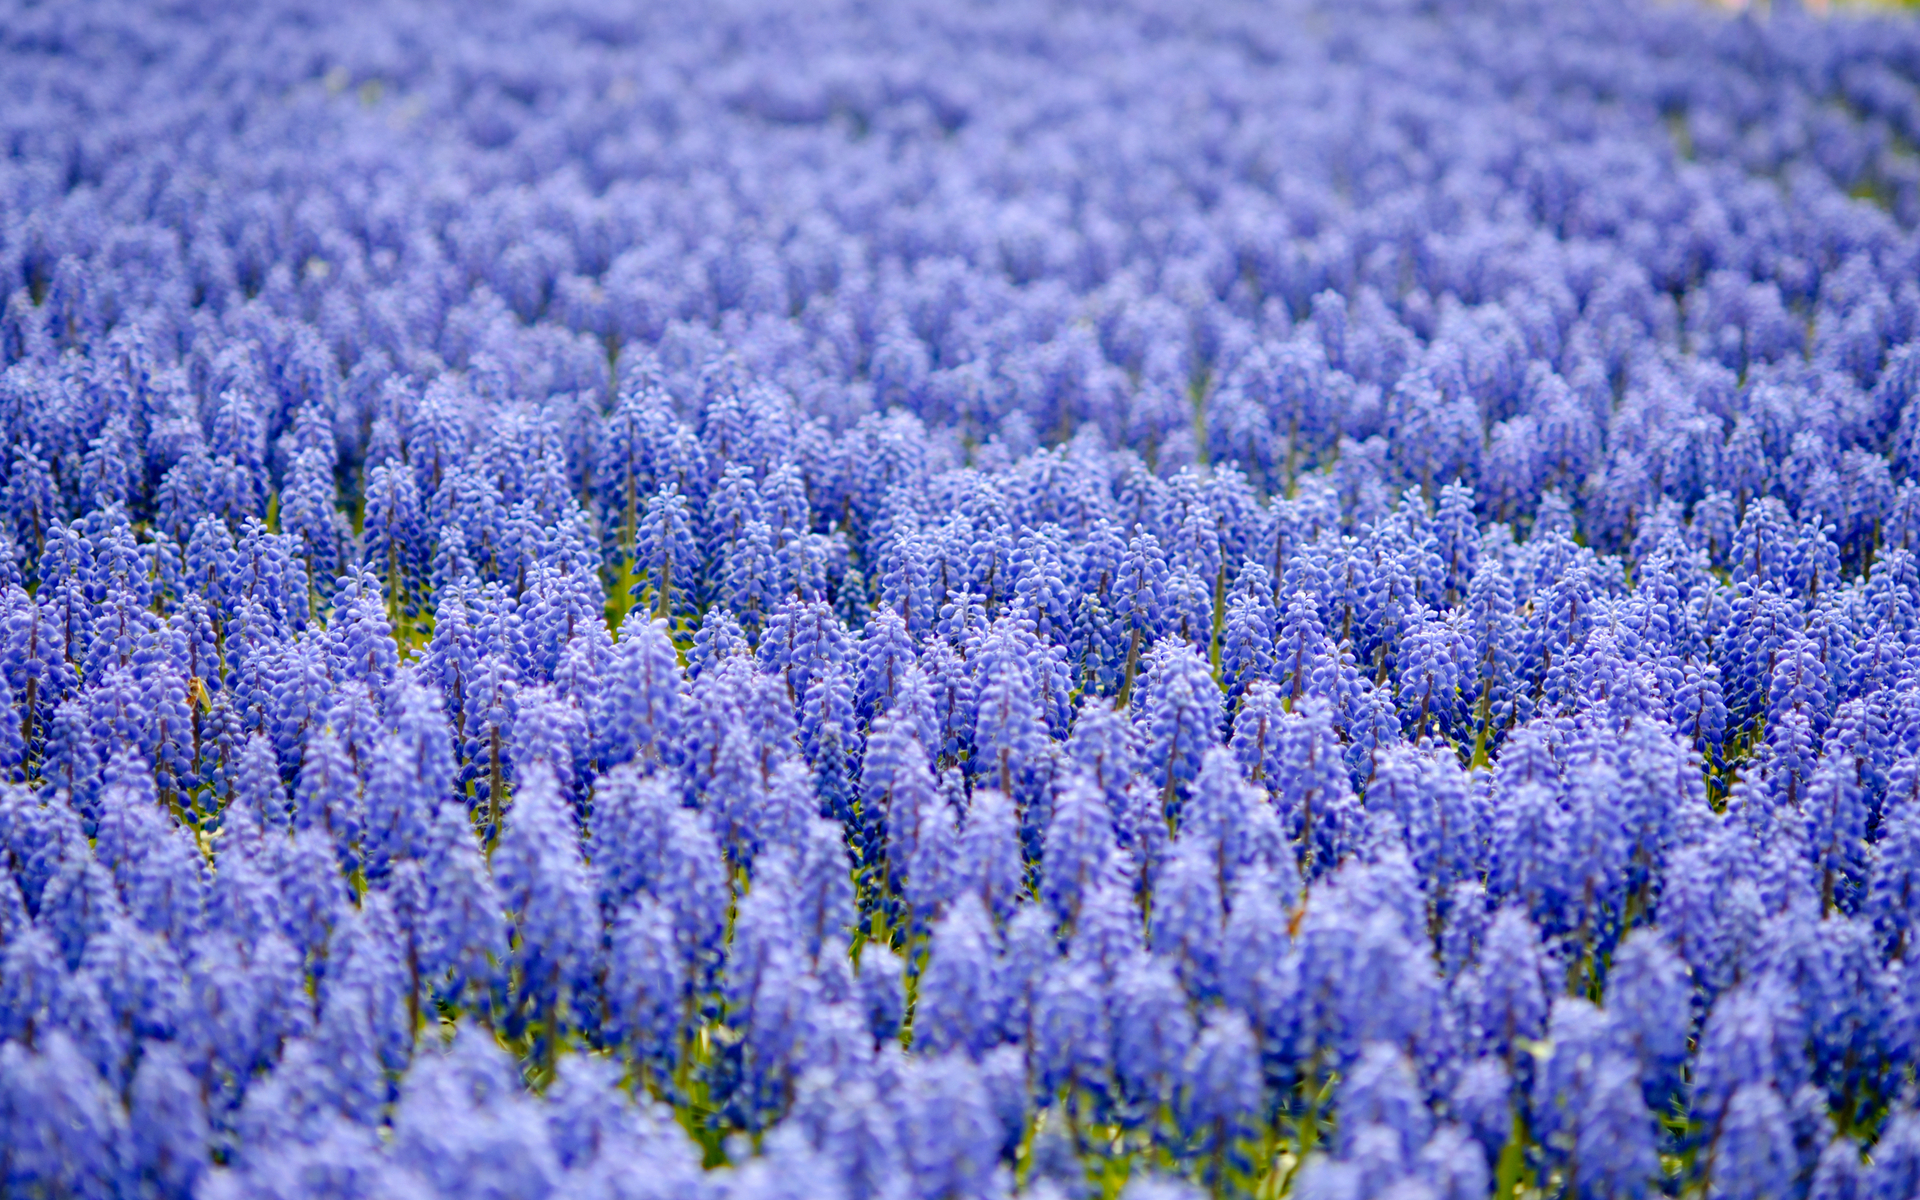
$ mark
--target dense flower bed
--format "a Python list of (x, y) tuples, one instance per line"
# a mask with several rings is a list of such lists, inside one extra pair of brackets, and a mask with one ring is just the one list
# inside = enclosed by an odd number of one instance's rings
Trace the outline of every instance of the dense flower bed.
[(13, 1197), (916, 1197), (1286, 1195), (1332, 1200), (1653, 1195), (1910, 1199), (1920, 1190), (1920, 238), (1920, 27), (1909, 20), (1559, 0), (1276, 3), (127, 4), (73, 0), (0, 14), (0, 690), (0, 1190)]

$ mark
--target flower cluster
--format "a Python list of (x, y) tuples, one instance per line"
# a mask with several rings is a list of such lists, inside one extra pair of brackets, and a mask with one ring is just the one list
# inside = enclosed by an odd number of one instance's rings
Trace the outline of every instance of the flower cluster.
[(1920, 1172), (1920, 24), (1593, 0), (786, 4), (125, 5), (77, 0), (8, 13), (0, 44), (0, 1192), (23, 1197), (1007, 1198), (1650, 1196), (1911, 1200)]

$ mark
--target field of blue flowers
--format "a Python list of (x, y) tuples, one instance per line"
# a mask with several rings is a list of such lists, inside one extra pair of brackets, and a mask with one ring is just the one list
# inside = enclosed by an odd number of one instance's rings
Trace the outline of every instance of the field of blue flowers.
[(1168, 1200), (1209, 1195), (1316, 1200), (1914, 1200), (1920, 1178), (1920, 22), (1600, 0), (946, 0), (62, 2), (0, 7), (0, 1111), (0, 1192), (9, 1197), (697, 1200)]

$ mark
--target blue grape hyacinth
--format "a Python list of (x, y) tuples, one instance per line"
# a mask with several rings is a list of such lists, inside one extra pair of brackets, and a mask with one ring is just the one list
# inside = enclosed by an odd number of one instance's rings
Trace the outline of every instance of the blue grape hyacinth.
[(972, 1200), (1213, 1197), (1912, 1200), (1920, 1181), (1920, 22), (1887, 8), (1585, 0), (1279, 0), (903, 3), (127, 4), (74, 0), (0, 12), (0, 1194), (33, 1200), (410, 1197)]

